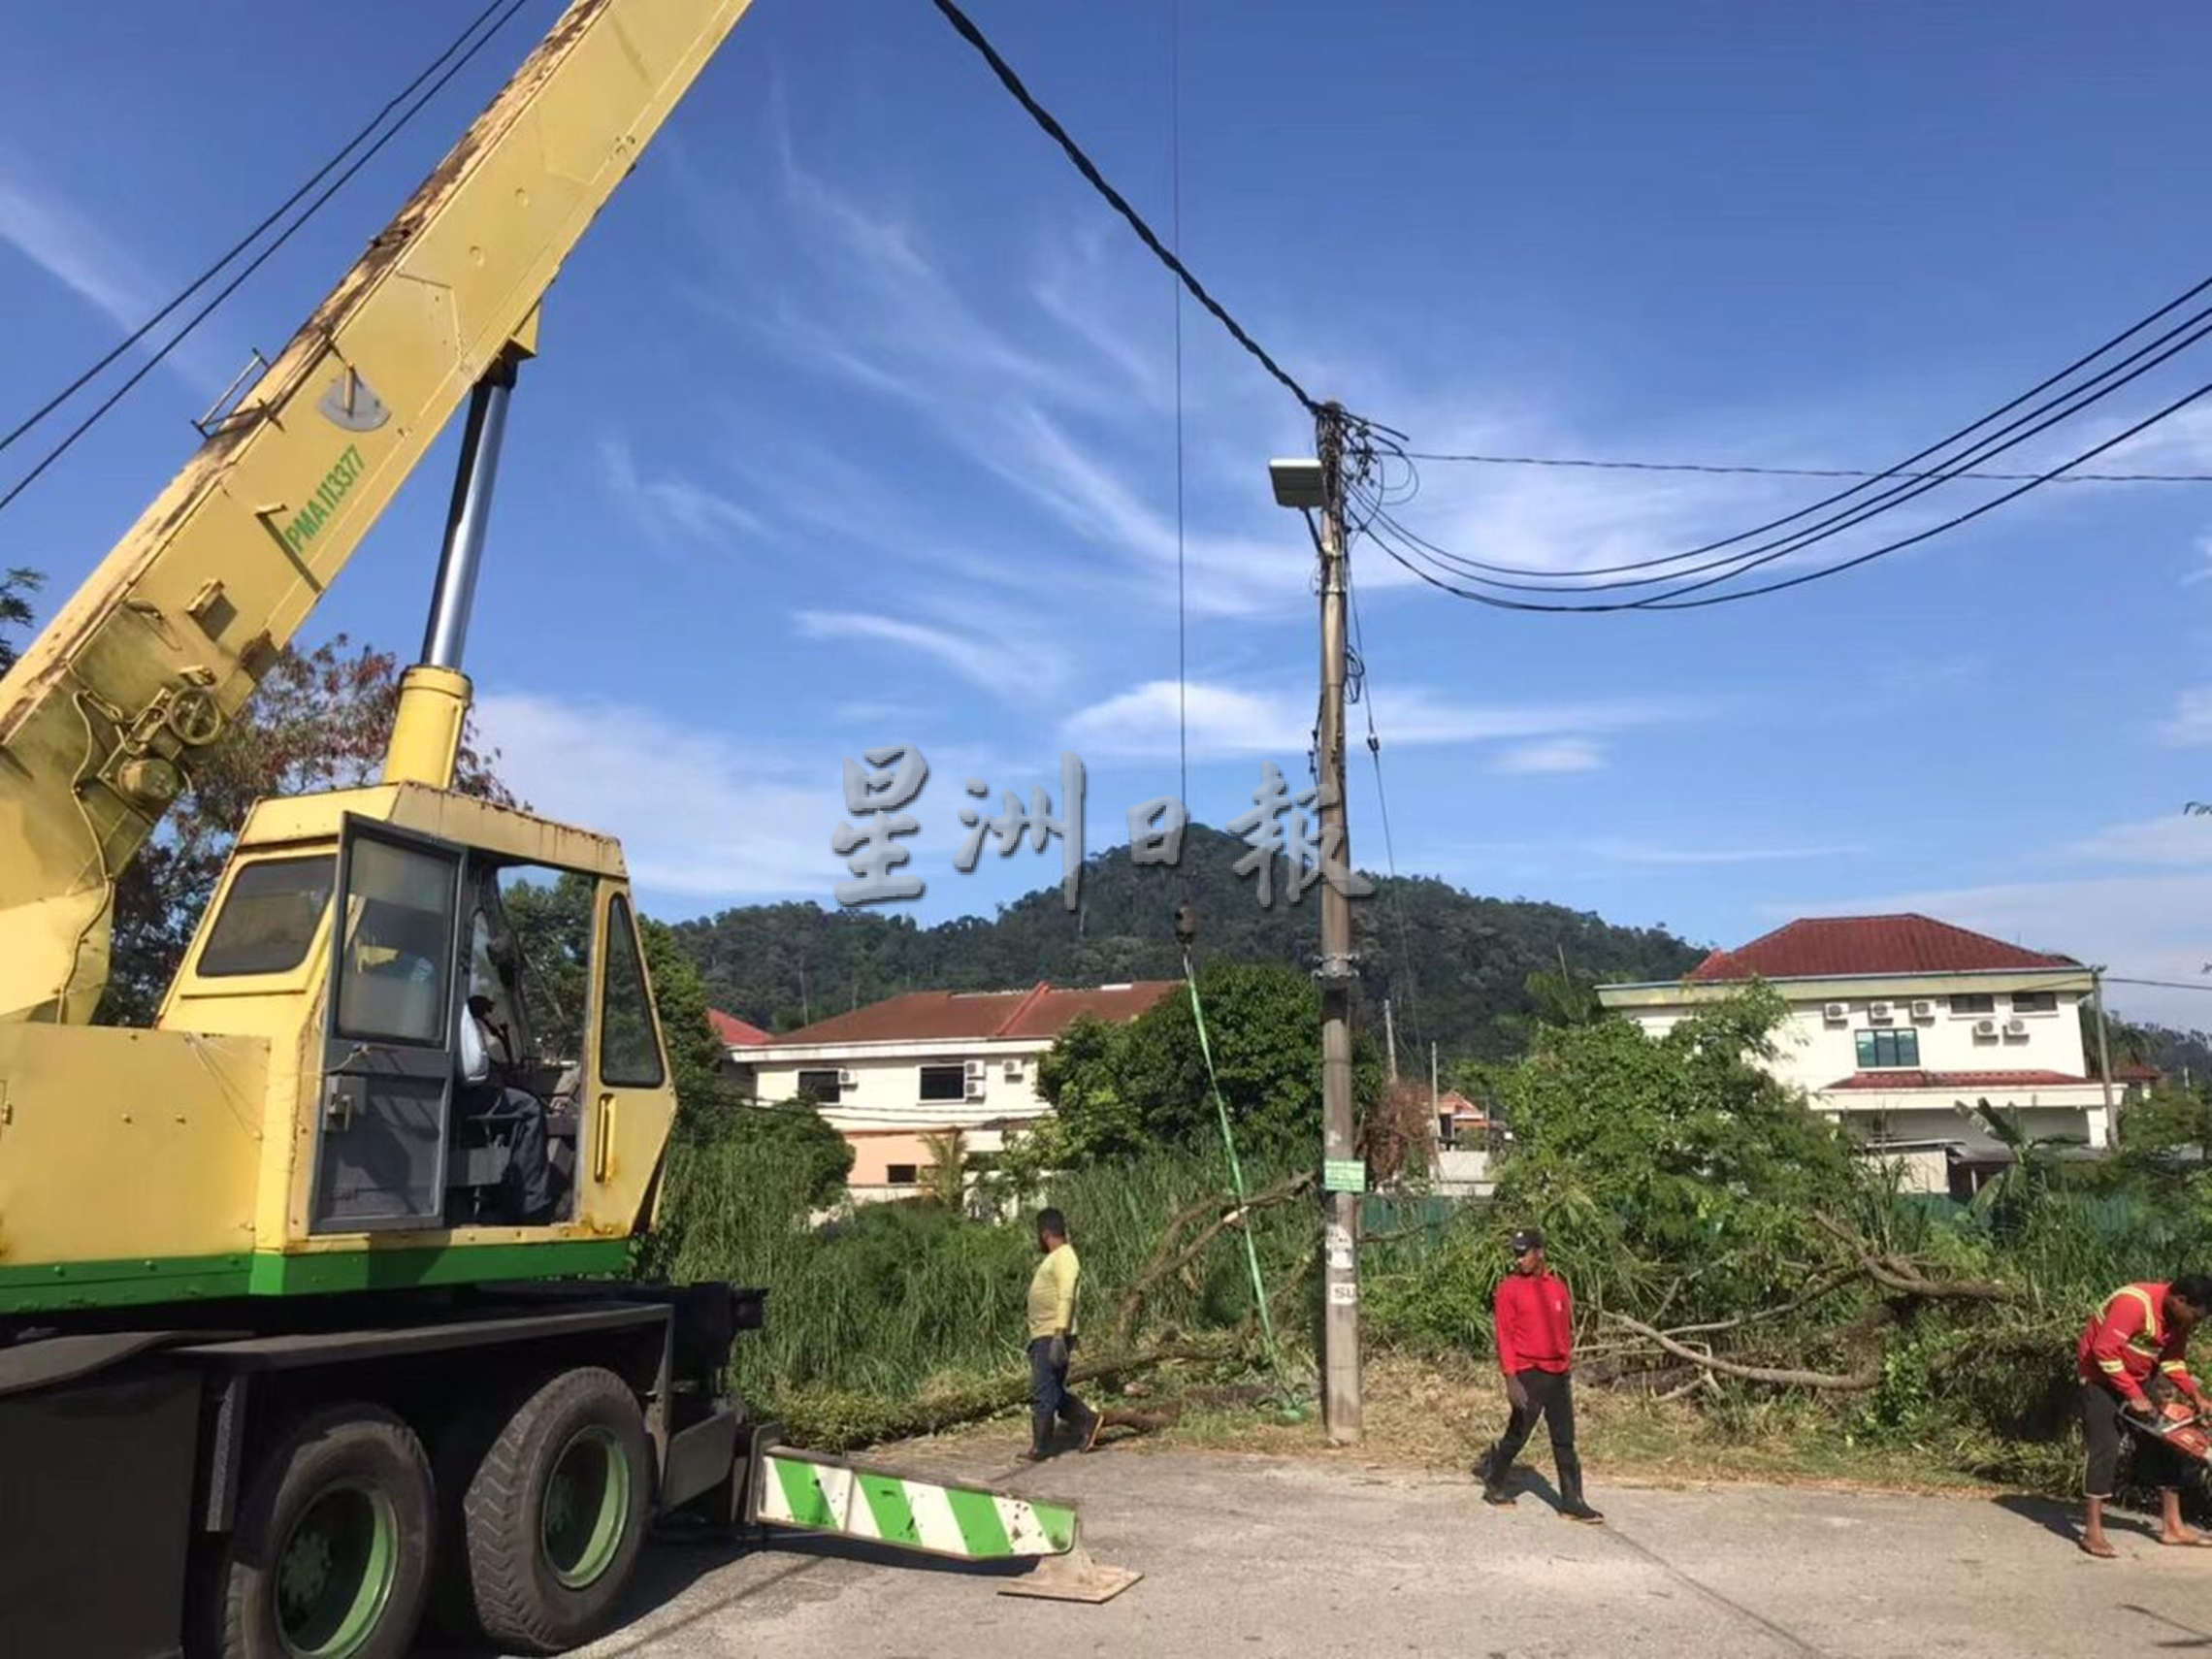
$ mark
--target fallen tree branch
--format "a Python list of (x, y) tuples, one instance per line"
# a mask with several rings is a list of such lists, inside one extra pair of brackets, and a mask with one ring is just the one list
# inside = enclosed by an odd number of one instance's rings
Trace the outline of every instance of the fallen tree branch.
[(1911, 1258), (1875, 1253), (1859, 1234), (1824, 1214), (1814, 1213), (1812, 1220), (1852, 1253), (1859, 1267), (1879, 1285), (1898, 1294), (1934, 1300), (1952, 1299), (2010, 1303), (2018, 1294), (2010, 1285), (1993, 1282), (1929, 1280)]
[(1847, 1375), (1743, 1365), (1704, 1353), (1648, 1325), (1621, 1315), (1610, 1314), (1604, 1317), (1661, 1348), (1669, 1353), (1711, 1373), (1771, 1385), (1845, 1392), (1870, 1390), (1879, 1382), (1881, 1373), (1878, 1365)]
[[(1242, 1206), (1213, 1194), (1186, 1208), (1171, 1220), (1151, 1258), (1125, 1290), (1117, 1311), (1113, 1334), (1118, 1345), (1129, 1341), (1148, 1296), (1159, 1282), (1187, 1270), (1221, 1233), (1244, 1222), (1254, 1212), (1291, 1202), (1314, 1185), (1315, 1175), (1305, 1171), (1249, 1198)], [(1181, 1234), (1200, 1218), (1218, 1212), (1212, 1221), (1184, 1244)]]

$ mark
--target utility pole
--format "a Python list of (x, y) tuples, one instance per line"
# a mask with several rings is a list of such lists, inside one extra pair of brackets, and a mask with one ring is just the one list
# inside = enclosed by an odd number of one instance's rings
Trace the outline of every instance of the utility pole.
[(1399, 1080), (1398, 1052), (1396, 1048), (1391, 1000), (1384, 998), (1382, 1005), (1387, 1059), (1387, 1075), (1391, 1084), (1396, 1085)]
[[(1347, 824), (1345, 733), (1348, 659), (1348, 603), (1343, 410), (1331, 403), (1317, 415), (1317, 439), (1323, 496), (1319, 531), (1321, 654), (1318, 804), (1323, 855), (1348, 876), (1352, 867)], [(1324, 1326), (1324, 1414), (1328, 1437), (1333, 1444), (1351, 1446), (1361, 1439), (1362, 1401), (1357, 1252), (1362, 1199), (1363, 1180), (1323, 1180), (1327, 1192)], [(1320, 898), (1324, 1169), (1358, 1171), (1354, 1132), (1350, 997), (1356, 975), (1351, 937), (1350, 897), (1342, 878), (1324, 871)]]
[(1354, 878), (1346, 822), (1345, 745), (1349, 594), (1345, 510), (1346, 415), (1340, 405), (1328, 404), (1316, 410), (1317, 459), (1271, 461), (1270, 470), (1276, 503), (1307, 514), (1318, 544), (1321, 639), (1321, 692), (1317, 762), (1320, 855), (1320, 960), (1316, 976), (1321, 998), (1324, 1222), (1323, 1402), (1327, 1435), (1334, 1445), (1354, 1445), (1360, 1440), (1362, 1412), (1357, 1249), (1365, 1173), (1354, 1136), (1350, 1000), (1358, 970), (1352, 949), (1349, 889)]
[(2101, 989), (2102, 967), (2093, 968), (2092, 994), (2095, 1015), (2098, 1069), (2102, 1087), (2102, 1101), (2105, 1114), (2105, 1129), (2108, 1138), (2116, 1137), (2118, 1125), (2114, 1118), (2114, 1095), (2108, 1046), (2107, 1024)]

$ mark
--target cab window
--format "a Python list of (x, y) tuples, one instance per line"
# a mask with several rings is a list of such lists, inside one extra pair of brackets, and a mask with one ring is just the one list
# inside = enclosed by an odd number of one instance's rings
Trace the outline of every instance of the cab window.
[(350, 847), (346, 895), (354, 926), (342, 959), (335, 1025), (342, 1037), (432, 1046), (444, 1044), (453, 966), (456, 862), (450, 855), (362, 837)]
[(613, 1087), (657, 1088), (664, 1082), (666, 1072), (654, 1026), (651, 1007), (629, 903), (619, 895), (609, 904), (600, 1049), (602, 1081)]
[(299, 965), (309, 950), (331, 894), (335, 873), (335, 855), (323, 855), (269, 860), (243, 865), (237, 872), (199, 959), (198, 973), (205, 978), (283, 973)]

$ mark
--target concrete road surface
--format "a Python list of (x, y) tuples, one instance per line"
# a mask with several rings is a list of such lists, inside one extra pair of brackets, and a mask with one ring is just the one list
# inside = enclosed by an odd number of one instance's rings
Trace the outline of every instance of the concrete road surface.
[(1484, 1509), (1471, 1482), (1363, 1468), (1353, 1460), (1288, 1462), (1228, 1455), (1107, 1450), (1027, 1471), (898, 1460), (910, 1473), (957, 1476), (1079, 1503), (1085, 1543), (1098, 1560), (1142, 1572), (1143, 1580), (1104, 1607), (1001, 1597), (994, 1574), (786, 1539), (747, 1554), (675, 1545), (653, 1547), (632, 1624), (587, 1651), (595, 1659), (699, 1659), (813, 1652), (847, 1659), (1054, 1659), (1188, 1655), (1513, 1655), (1853, 1656), (2212, 1654), (2212, 1549), (2163, 1549), (2131, 1518), (2114, 1534), (2122, 1559), (2097, 1563), (2074, 1549), (2066, 1511), (2029, 1501), (1883, 1496), (1749, 1487), (1680, 1491), (1592, 1489), (1609, 1526), (1577, 1527), (1552, 1513), (1545, 1489), (1524, 1490), (1513, 1510)]

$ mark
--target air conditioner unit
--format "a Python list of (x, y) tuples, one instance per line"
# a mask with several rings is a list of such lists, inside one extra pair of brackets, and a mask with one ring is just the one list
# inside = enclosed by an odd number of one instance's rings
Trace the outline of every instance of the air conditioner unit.
[(852, 1069), (839, 1069), (836, 1075), (840, 1088), (850, 1088), (857, 1087), (857, 1075)]
[(1911, 1017), (1916, 1020), (1928, 1020), (1936, 1017), (1936, 1005), (1933, 1000), (1915, 1000), (1910, 1005)]
[(1003, 1061), (1002, 1074), (1005, 1081), (1018, 1082), (1024, 1078), (1024, 1061), (1019, 1058), (1010, 1058)]
[(970, 1059), (964, 1062), (964, 1075), (969, 1082), (978, 1083), (984, 1080), (987, 1074), (987, 1063), (980, 1059)]
[(1824, 1020), (1830, 1024), (1844, 1024), (1848, 1018), (1848, 1004), (1841, 1002), (1831, 1002), (1824, 1005), (1823, 1012)]
[(2029, 1028), (2025, 1020), (2016, 1017), (2006, 1020), (2004, 1026), (2004, 1034), (2008, 1036), (2025, 1036)]
[(1870, 1021), (1876, 1023), (1889, 1023), (1893, 1018), (1893, 1005), (1885, 1001), (1870, 1003), (1868, 1013)]
[(1973, 1027), (1974, 1034), (1978, 1037), (1992, 1037), (1998, 1034), (1997, 1022), (1993, 1019), (1984, 1018), (1976, 1021)]
[(987, 1089), (986, 1080), (981, 1077), (969, 1077), (966, 1082), (964, 1099), (970, 1102), (983, 1101), (987, 1096)]

